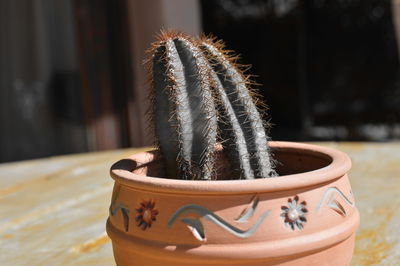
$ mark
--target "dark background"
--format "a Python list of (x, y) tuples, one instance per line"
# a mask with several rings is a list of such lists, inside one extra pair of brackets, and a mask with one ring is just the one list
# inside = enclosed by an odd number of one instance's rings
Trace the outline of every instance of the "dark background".
[(229, 48), (240, 52), (242, 56), (242, 63), (252, 63), (251, 73), (258, 75), (257, 82), (263, 84), (260, 89), (270, 108), (271, 121), (275, 124), (271, 132), (273, 139), (308, 140), (349, 140), (353, 141), (372, 140), (381, 141), (399, 139), (400, 82), (399, 67), (399, 60), (390, 1), (239, 1), (211, 1), (203, 0), (204, 31), (215, 35), (225, 40)]
[[(268, 116), (273, 126), (270, 133), (273, 140), (311, 141), (315, 140), (354, 141), (394, 141), (400, 139), (400, 91), (399, 58), (391, 1), (353, 0), (330, 1), (318, 0), (303, 1), (289, 0), (201, 0), (200, 4), (203, 30), (206, 34), (211, 33), (224, 40), (228, 47), (241, 55), (241, 63), (252, 64), (251, 73), (260, 84), (259, 89), (269, 107)], [(131, 42), (125, 1), (60, 0), (22, 1), (4, 0), (0, 5), (0, 162), (28, 159), (54, 155), (128, 147), (142, 143), (135, 136), (135, 127), (130, 127), (128, 102), (136, 97), (132, 90), (133, 83)]]

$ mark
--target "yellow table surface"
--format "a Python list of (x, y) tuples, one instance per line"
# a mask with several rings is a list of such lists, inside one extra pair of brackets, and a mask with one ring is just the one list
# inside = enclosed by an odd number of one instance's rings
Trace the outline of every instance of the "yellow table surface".
[[(20, 162), (0, 164), (0, 265), (114, 265), (111, 243), (105, 232), (105, 222), (107, 218), (113, 182), (107, 173), (112, 163), (142, 149), (126, 149), (113, 151), (62, 156)], [(361, 225), (357, 234), (357, 240), (352, 265), (400, 265), (400, 143), (339, 143), (327, 142), (319, 144), (336, 148), (345, 152), (350, 156), (353, 162), (350, 178), (357, 206), (361, 214)]]

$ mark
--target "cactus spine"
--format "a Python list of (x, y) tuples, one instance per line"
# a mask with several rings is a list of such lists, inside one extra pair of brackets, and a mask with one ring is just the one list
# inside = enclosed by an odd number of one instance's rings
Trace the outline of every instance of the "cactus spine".
[(215, 149), (218, 137), (222, 143), (233, 168), (238, 172), (237, 178), (253, 179), (275, 176), (268, 148), (268, 141), (263, 122), (248, 88), (246, 78), (225, 53), (219, 44), (205, 38), (197, 40), (180, 33), (168, 32), (159, 34), (159, 39), (153, 46), (151, 50), (150, 70), (152, 83), (153, 115), (159, 148), (164, 159), (167, 174), (170, 178), (215, 180)]

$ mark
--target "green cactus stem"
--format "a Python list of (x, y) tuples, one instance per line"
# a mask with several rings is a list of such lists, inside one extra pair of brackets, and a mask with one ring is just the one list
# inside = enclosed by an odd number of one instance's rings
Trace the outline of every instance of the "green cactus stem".
[(230, 159), (232, 165), (235, 170), (240, 173), (240, 178), (248, 179), (272, 177), (278, 175), (273, 169), (273, 165), (268, 146), (268, 138), (265, 131), (265, 126), (257, 107), (254, 101), (252, 93), (248, 88), (248, 82), (243, 73), (235, 65), (227, 54), (222, 48), (222, 43), (216, 43), (209, 39), (202, 38), (200, 47), (206, 56), (213, 70), (211, 73), (212, 82), (215, 92), (214, 94), (218, 102), (218, 108), (220, 121), (219, 125), (222, 139), (222, 144), (227, 155)]
[(249, 87), (248, 79), (240, 70), (219, 42), (204, 38), (197, 40), (180, 33), (170, 32), (160, 33), (158, 41), (153, 45), (149, 62), (149, 69), (151, 74), (153, 103), (153, 118), (159, 148), (164, 159), (167, 176), (171, 178), (208, 180), (216, 178), (215, 151), (218, 137), (224, 148), (224, 153), (230, 160), (231, 166), (238, 174), (231, 179), (250, 179), (271, 177), (277, 175), (273, 168), (273, 161), (269, 152), (266, 128), (258, 109), (255, 94)]
[(182, 34), (168, 32), (160, 34), (158, 42), (152, 48), (152, 69), (153, 99), (154, 107), (153, 118), (158, 139), (158, 144), (165, 162), (165, 166), (168, 177), (184, 179), (202, 179), (207, 180), (215, 178), (214, 163), (214, 153), (217, 136), (217, 114), (209, 83), (209, 68), (203, 54), (190, 38)]

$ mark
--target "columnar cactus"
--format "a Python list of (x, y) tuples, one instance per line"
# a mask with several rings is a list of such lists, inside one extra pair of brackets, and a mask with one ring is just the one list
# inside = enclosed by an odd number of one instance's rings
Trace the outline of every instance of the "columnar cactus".
[(164, 158), (168, 175), (172, 177), (178, 176), (185, 179), (212, 179), (214, 175), (214, 164), (213, 155), (216, 143), (217, 129), (217, 114), (209, 82), (209, 70), (207, 62), (201, 52), (188, 37), (176, 34), (163, 34), (154, 48), (154, 54), (152, 60), (152, 69), (154, 104), (154, 120), (160, 149)]
[(236, 178), (252, 179), (275, 176), (268, 148), (268, 141), (263, 122), (254, 102), (252, 94), (248, 87), (247, 79), (222, 48), (220, 44), (206, 38), (195, 39), (181, 33), (171, 32), (162, 32), (150, 51), (149, 69), (152, 88), (153, 110), (152, 114), (157, 138), (157, 143), (165, 163), (166, 173), (170, 178), (211, 180), (216, 178), (215, 163), (215, 152), (217, 140), (221, 142), (233, 168), (238, 173)]
[(214, 70), (211, 74), (212, 82), (218, 102), (218, 106), (222, 139), (224, 148), (227, 152), (226, 154), (230, 157), (232, 162), (238, 161), (239, 168), (234, 168), (240, 171), (241, 175), (246, 179), (253, 179), (257, 177), (271, 177), (277, 175), (273, 169), (267, 143), (268, 139), (265, 130), (265, 126), (258, 110), (254, 102), (254, 96), (248, 88), (249, 83), (243, 73), (238, 69), (224, 50), (221, 42), (212, 42), (212, 40), (206, 38), (202, 38), (200, 46), (207, 57), (210, 64)]

